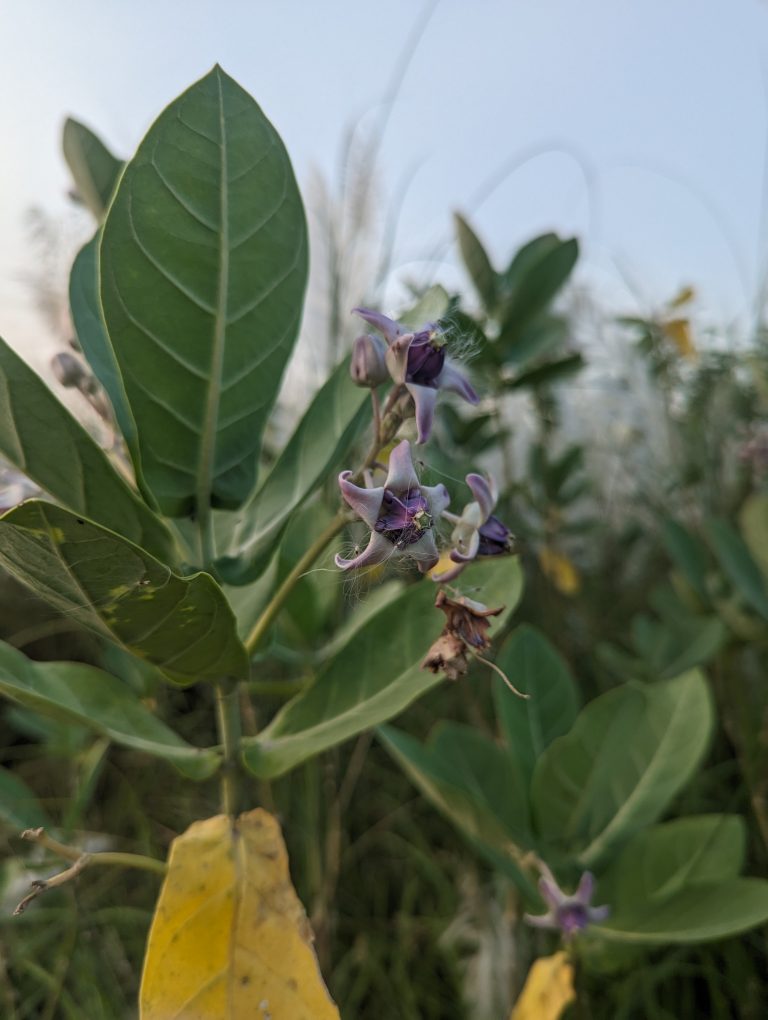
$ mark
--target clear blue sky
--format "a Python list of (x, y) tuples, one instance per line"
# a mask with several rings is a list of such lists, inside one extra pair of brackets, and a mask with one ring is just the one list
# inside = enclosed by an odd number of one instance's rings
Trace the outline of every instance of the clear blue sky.
[[(640, 288), (642, 301), (660, 303), (685, 281), (697, 285), (713, 318), (742, 313), (753, 299), (768, 247), (768, 231), (762, 213), (768, 123), (768, 2), (748, 0), (439, 0), (399, 94), (381, 149), (384, 181), (391, 191), (411, 168), (418, 167), (403, 208), (397, 251), (400, 262), (415, 258), (448, 233), (452, 208), (468, 211), (499, 262), (536, 231), (578, 232), (584, 243), (583, 276), (615, 303), (623, 298), (621, 267)], [(118, 154), (129, 154), (161, 107), (217, 61), (255, 96), (283, 135), (302, 184), (314, 165), (332, 174), (341, 136), (351, 121), (374, 111), (388, 84), (393, 64), (425, 5), (415, 0), (274, 0), (68, 0), (0, 0), (0, 138), (0, 331), (14, 344), (26, 343), (31, 321), (16, 276), (30, 264), (22, 224), (24, 209), (36, 203), (56, 214), (66, 209), (67, 174), (58, 151), (61, 122), (69, 112), (98, 130)], [(547, 152), (509, 176), (482, 204), (473, 209), (473, 199), (502, 167), (538, 149)]]

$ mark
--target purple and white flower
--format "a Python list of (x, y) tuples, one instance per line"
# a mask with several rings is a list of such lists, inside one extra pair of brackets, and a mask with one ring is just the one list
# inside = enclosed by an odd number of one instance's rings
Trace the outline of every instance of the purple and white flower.
[(542, 876), (539, 881), (539, 888), (541, 895), (549, 909), (545, 915), (524, 915), (525, 921), (535, 927), (555, 930), (559, 930), (565, 940), (569, 940), (591, 924), (601, 922), (609, 916), (610, 907), (606, 905), (593, 907), (591, 902), (594, 891), (594, 878), (590, 872), (583, 872), (576, 891), (573, 895), (568, 895), (560, 888), (551, 872), (546, 866), (542, 866)]
[(466, 482), (475, 498), (465, 506), (460, 517), (447, 511), (443, 517), (455, 526), (451, 536), (452, 549), (449, 557), (457, 566), (432, 576), (437, 583), (445, 583), (457, 577), (468, 563), (476, 558), (507, 554), (514, 551), (514, 538), (511, 532), (492, 512), (498, 500), (498, 494), (494, 481), (477, 474), (471, 473), (466, 476)]
[(418, 332), (406, 331), (399, 323), (375, 311), (356, 307), (354, 311), (383, 335), (388, 345), (385, 357), (390, 376), (396, 384), (403, 385), (413, 397), (419, 444), (427, 442), (431, 433), (438, 391), (442, 389), (457, 393), (471, 404), (478, 404), (479, 398), (467, 379), (451, 362), (446, 354), (444, 334), (436, 323), (428, 323)]
[(403, 440), (392, 451), (389, 458), (388, 473), (383, 486), (363, 489), (350, 481), (353, 472), (345, 471), (339, 475), (339, 484), (344, 500), (371, 529), (370, 540), (365, 550), (350, 560), (337, 555), (334, 560), (340, 569), (347, 570), (381, 563), (393, 556), (407, 556), (415, 560), (421, 572), (426, 572), (434, 566), (439, 557), (434, 535), (434, 525), (449, 504), (450, 498), (445, 486), (424, 487), (420, 485), (413, 466), (409, 441)]

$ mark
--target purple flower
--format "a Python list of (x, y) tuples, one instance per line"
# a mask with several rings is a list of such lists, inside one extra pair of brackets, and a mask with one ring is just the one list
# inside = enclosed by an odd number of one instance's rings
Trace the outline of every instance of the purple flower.
[(590, 872), (583, 872), (576, 892), (569, 896), (559, 887), (550, 870), (544, 864), (539, 882), (539, 890), (549, 909), (545, 915), (524, 915), (524, 919), (534, 927), (559, 930), (565, 940), (569, 940), (592, 923), (598, 923), (606, 919), (610, 912), (610, 906), (591, 907), (591, 901), (594, 891), (594, 878)]
[(466, 481), (475, 499), (466, 505), (460, 516), (447, 512), (443, 516), (455, 526), (450, 539), (454, 547), (449, 556), (456, 566), (439, 574), (433, 575), (433, 580), (439, 583), (451, 581), (461, 573), (467, 563), (479, 556), (492, 556), (510, 553), (514, 550), (514, 537), (508, 528), (492, 513), (498, 498), (495, 482), (473, 473), (466, 475)]
[(427, 442), (431, 432), (438, 389), (456, 392), (469, 402), (477, 405), (479, 398), (463, 374), (457, 370), (446, 356), (444, 335), (436, 323), (427, 323), (419, 332), (407, 332), (398, 323), (379, 313), (365, 308), (355, 308), (354, 312), (381, 332), (387, 342), (386, 364), (394, 383), (405, 386), (414, 400), (419, 443)]
[(353, 559), (335, 558), (336, 565), (344, 570), (381, 563), (394, 555), (407, 555), (416, 561), (421, 572), (427, 572), (439, 559), (433, 531), (434, 524), (449, 504), (449, 496), (445, 486), (426, 487), (420, 486), (413, 467), (408, 440), (404, 440), (391, 451), (385, 485), (374, 488), (362, 488), (349, 481), (353, 472), (345, 471), (339, 475), (339, 484), (344, 500), (371, 529), (371, 537), (365, 550)]

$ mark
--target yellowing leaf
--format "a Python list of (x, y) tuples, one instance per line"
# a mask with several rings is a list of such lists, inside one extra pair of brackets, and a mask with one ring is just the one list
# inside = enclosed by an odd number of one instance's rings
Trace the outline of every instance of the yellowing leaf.
[(574, 970), (565, 951), (560, 951), (551, 956), (540, 958), (533, 963), (520, 996), (511, 1013), (510, 1020), (558, 1020), (568, 1005), (574, 1001), (576, 996), (573, 986)]
[(580, 576), (575, 566), (567, 556), (550, 547), (542, 547), (538, 553), (538, 559), (543, 573), (562, 594), (569, 596), (577, 594), (581, 586)]
[(140, 995), (142, 1020), (339, 1020), (339, 1013), (325, 988), (311, 944), (310, 924), (291, 884), (286, 851), (276, 819), (260, 808), (240, 816), (235, 822), (223, 815), (195, 823), (172, 843), (169, 865), (150, 932)]
[(435, 575), (439, 575), (455, 568), (456, 564), (450, 557), (450, 550), (440, 555), (438, 562), (431, 569), (428, 573), (430, 579), (434, 580)]
[(695, 290), (692, 286), (688, 285), (682, 287), (670, 301), (668, 304), (668, 309), (677, 309), (693, 300), (697, 294)]
[(662, 328), (667, 337), (672, 341), (677, 348), (680, 355), (687, 358), (695, 358), (697, 354), (693, 339), (690, 321), (690, 319), (680, 318), (666, 321), (662, 324)]

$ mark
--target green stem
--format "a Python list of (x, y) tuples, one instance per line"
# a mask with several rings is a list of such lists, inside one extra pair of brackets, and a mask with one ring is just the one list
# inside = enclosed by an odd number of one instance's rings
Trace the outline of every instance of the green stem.
[(217, 715), (218, 729), (222, 745), (223, 755), (221, 786), (222, 811), (232, 818), (237, 816), (239, 804), (239, 754), (241, 735), (241, 720), (239, 698), (239, 685), (235, 682), (219, 681), (216, 685)]
[(249, 655), (253, 655), (297, 583), (336, 535), (342, 530), (349, 520), (347, 513), (342, 511), (338, 513), (292, 568), (255, 624), (244, 643)]
[(108, 851), (88, 853), (60, 842), (46, 833), (43, 828), (25, 830), (21, 835), (21, 838), (39, 845), (65, 860), (76, 863), (87, 857), (87, 865), (107, 865), (133, 868), (163, 874), (167, 872), (167, 865), (162, 861), (147, 856), (124, 852)]

